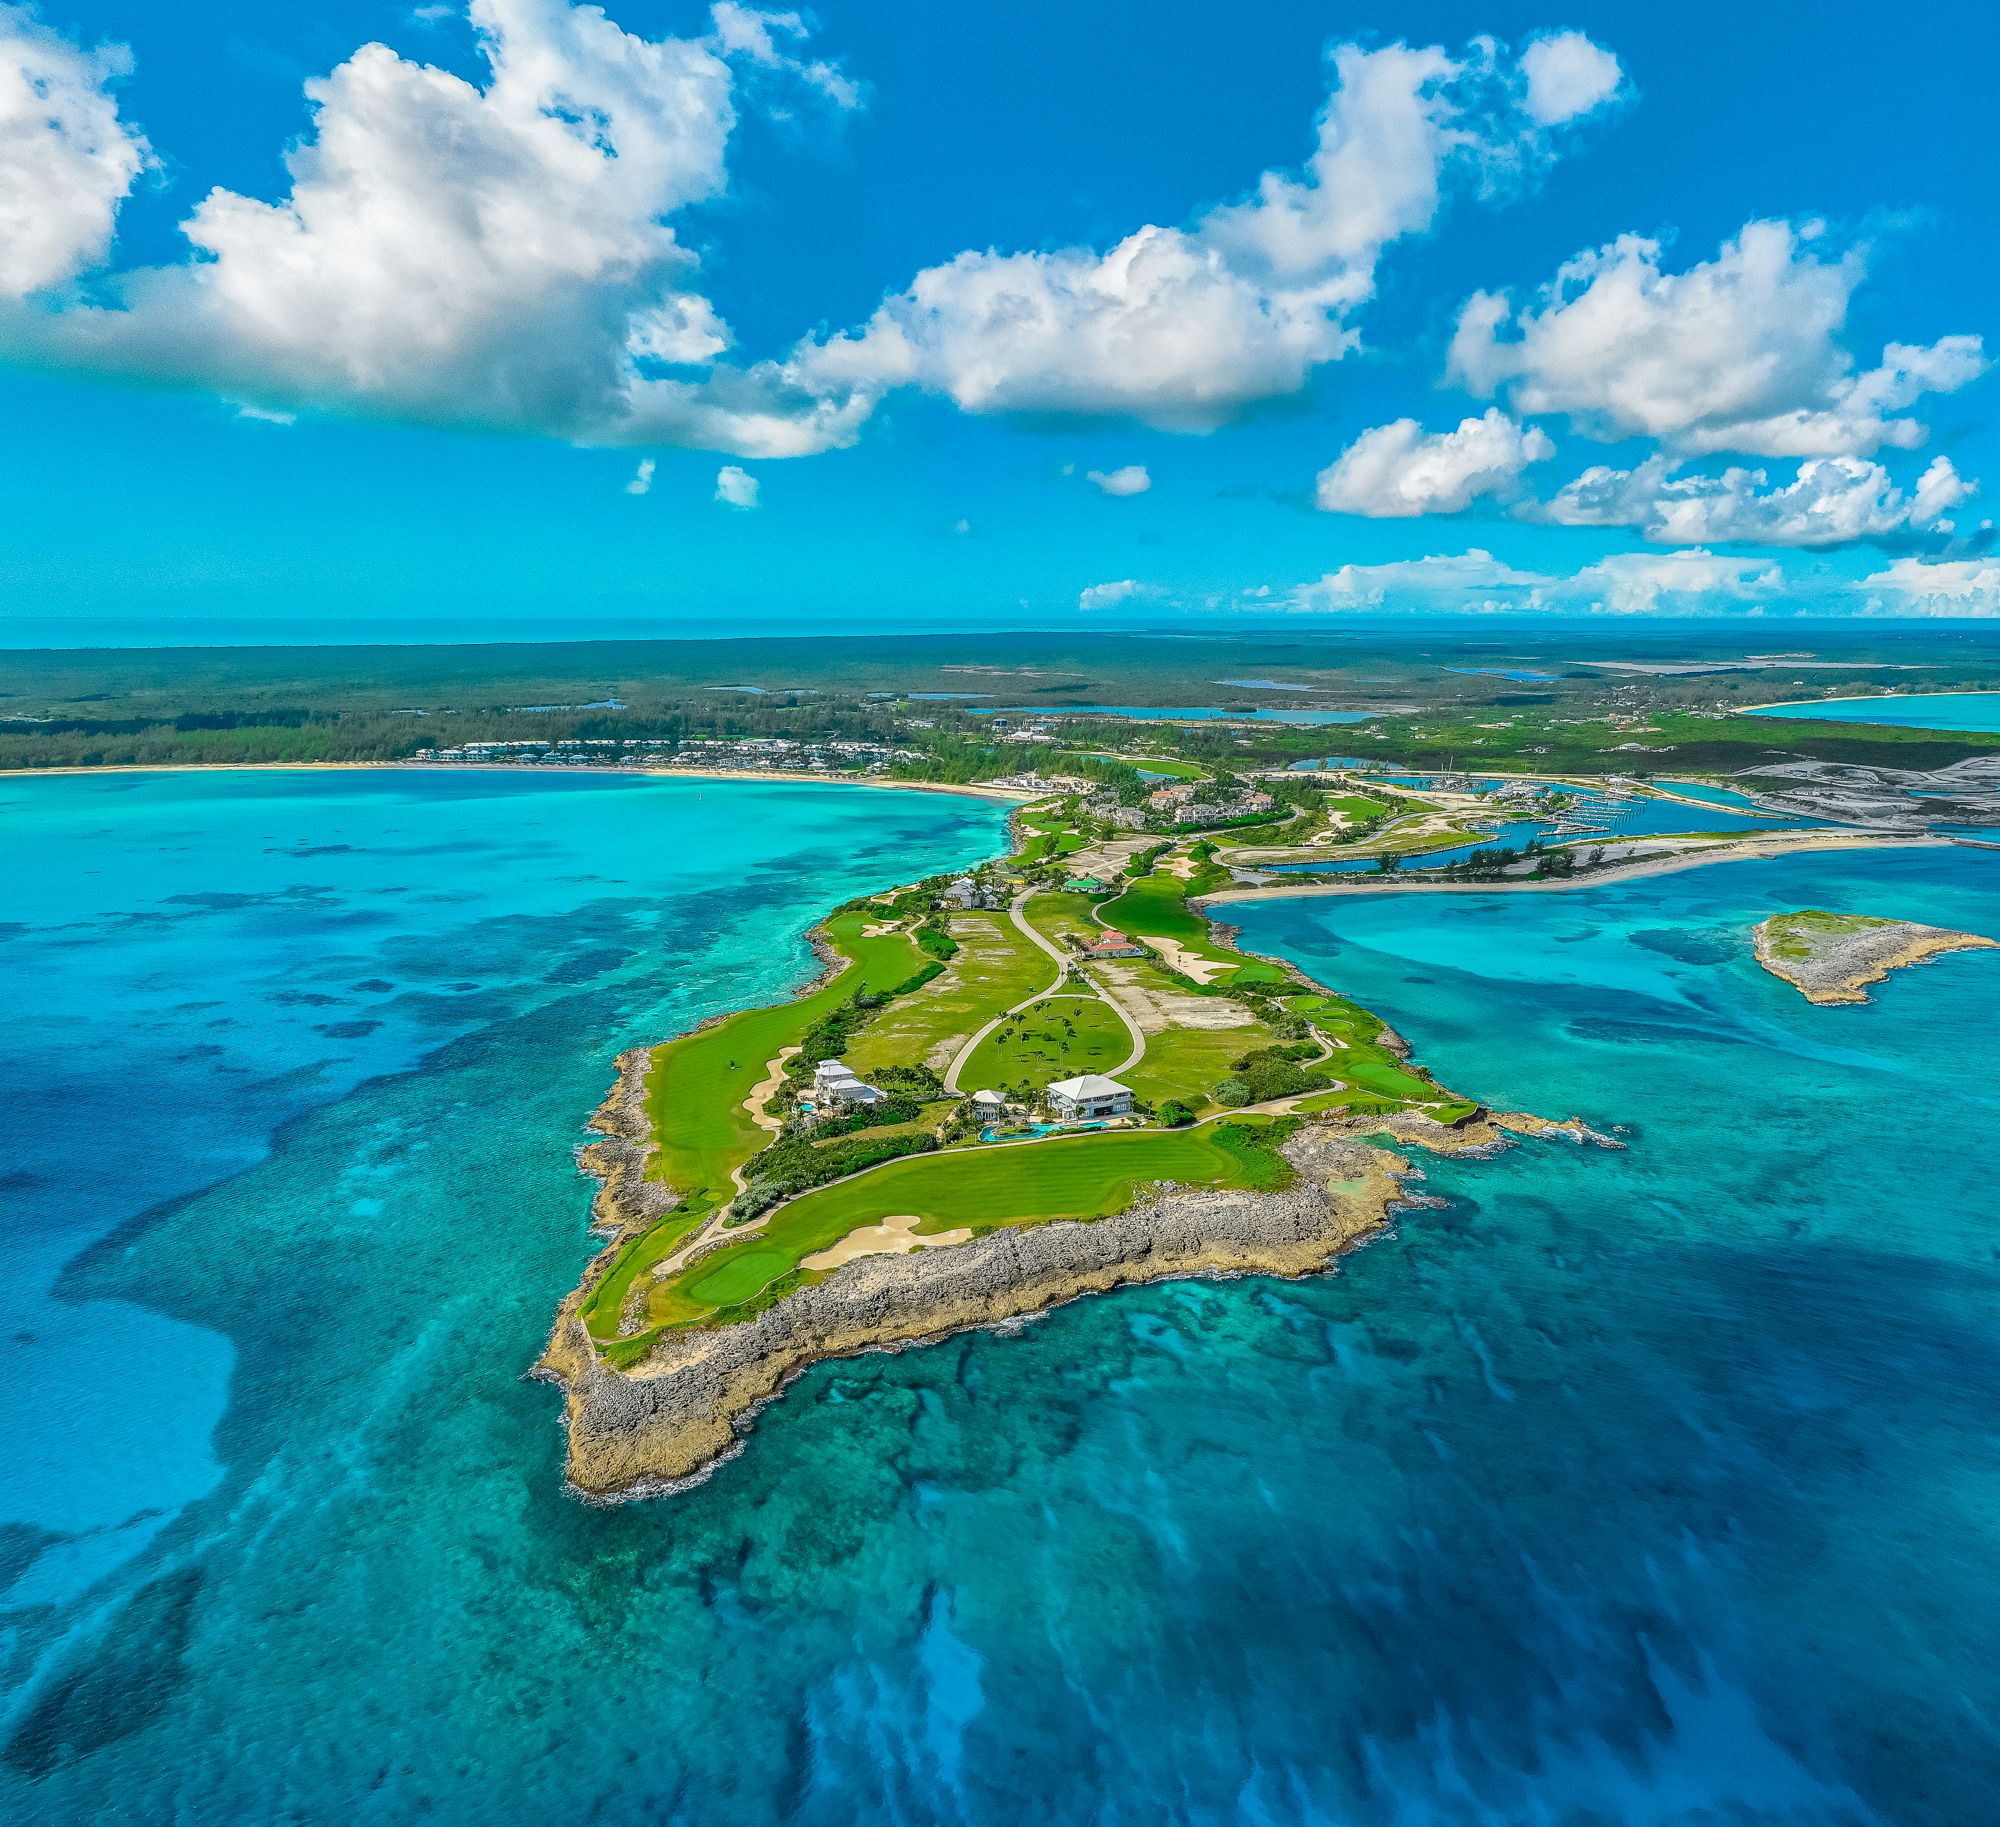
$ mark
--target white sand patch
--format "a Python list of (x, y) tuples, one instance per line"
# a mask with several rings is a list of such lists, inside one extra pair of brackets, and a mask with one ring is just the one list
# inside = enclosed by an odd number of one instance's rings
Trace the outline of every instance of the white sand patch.
[(918, 1236), (914, 1228), (922, 1221), (917, 1215), (905, 1214), (886, 1217), (877, 1223), (855, 1229), (826, 1250), (802, 1258), (802, 1267), (812, 1271), (832, 1270), (849, 1261), (875, 1254), (907, 1254), (919, 1249), (945, 1247), (970, 1241), (973, 1235), (969, 1228)]
[(1117, 876), (1136, 855), (1161, 841), (1158, 837), (1143, 834), (1137, 837), (1113, 838), (1075, 852), (1060, 860), (1071, 876), (1092, 876), (1108, 881)]
[(1147, 940), (1168, 968), (1204, 986), (1237, 967), (1199, 957), (1171, 939), (1154, 937)]
[(798, 1054), (799, 1047), (787, 1046), (768, 1065), (766, 1076), (751, 1090), (742, 1107), (759, 1127), (775, 1133), (782, 1129), (782, 1120), (766, 1112), (765, 1106), (782, 1084), (787, 1063)]
[(1178, 1028), (1212, 1031), (1255, 1027), (1256, 1016), (1241, 1004), (1218, 997), (1199, 997), (1157, 986), (1132, 966), (1113, 963), (1100, 967), (1143, 1030), (1150, 1034)]

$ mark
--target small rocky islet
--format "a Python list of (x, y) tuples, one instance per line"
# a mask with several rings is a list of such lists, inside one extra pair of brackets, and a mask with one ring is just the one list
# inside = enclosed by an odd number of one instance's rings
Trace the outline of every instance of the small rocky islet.
[(1809, 1000), (1818, 1005), (1848, 1005), (1870, 1002), (1866, 986), (1886, 980), (1890, 971), (1954, 951), (1996, 948), (1996, 941), (1981, 935), (1890, 918), (1807, 909), (1772, 915), (1755, 928), (1755, 955), (1766, 970), (1795, 986)]

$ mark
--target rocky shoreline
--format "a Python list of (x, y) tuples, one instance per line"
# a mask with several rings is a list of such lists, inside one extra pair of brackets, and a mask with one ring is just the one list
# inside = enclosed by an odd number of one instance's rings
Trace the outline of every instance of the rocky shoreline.
[[(610, 1503), (663, 1494), (700, 1480), (738, 1449), (756, 1414), (802, 1372), (820, 1361), (909, 1346), (1025, 1318), (1088, 1294), (1164, 1279), (1259, 1274), (1294, 1277), (1325, 1270), (1340, 1255), (1386, 1227), (1415, 1171), (1408, 1161), (1336, 1125), (1320, 1122), (1297, 1133), (1282, 1146), (1298, 1178), (1285, 1192), (1163, 1191), (1110, 1218), (1000, 1229), (971, 1242), (916, 1254), (860, 1257), (746, 1320), (668, 1335), (632, 1370), (615, 1370), (594, 1349), (579, 1311), (594, 1277), (565, 1299), (534, 1375), (561, 1386), (568, 1439), (567, 1482), (587, 1502)], [(1492, 1152), (1519, 1134), (1550, 1133), (1617, 1146), (1576, 1124), (1484, 1116), (1456, 1129), (1409, 1117), (1392, 1124), (1393, 1139), (1451, 1152)]]
[[(1886, 980), (1890, 972), (1948, 952), (1995, 948), (1996, 941), (1979, 935), (1910, 922), (1883, 919), (1853, 920), (1848, 930), (1818, 934), (1795, 923), (1806, 916), (1777, 915), (1755, 928), (1755, 956), (1765, 970), (1798, 988), (1812, 1003), (1824, 1006), (1869, 1003), (1866, 986)], [(1779, 950), (1781, 941), (1807, 944), (1803, 956)]]
[(657, 1145), (645, 1108), (646, 1082), (655, 1048), (649, 1045), (631, 1048), (616, 1058), (617, 1079), (586, 1127), (599, 1138), (576, 1149), (578, 1168), (600, 1181), (592, 1205), (592, 1233), (614, 1245), (642, 1233), (675, 1208), (678, 1196), (663, 1182), (648, 1179), (646, 1169)]

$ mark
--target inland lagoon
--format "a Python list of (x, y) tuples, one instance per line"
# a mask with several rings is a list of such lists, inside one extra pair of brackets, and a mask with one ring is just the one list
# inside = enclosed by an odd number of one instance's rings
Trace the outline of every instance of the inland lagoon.
[(1863, 1008), (1817, 1008), (1756, 965), (1748, 935), (1771, 912), (1810, 906), (1992, 932), (2000, 859), (1985, 851), (1834, 852), (1544, 893), (1300, 899), (1232, 909), (1250, 947), (1288, 956), (1390, 1019), (1451, 1084), (1502, 1107), (1581, 1115), (1625, 1149), (1530, 1142), (1489, 1160), (1424, 1160), (1426, 1202), (1328, 1278), (1161, 1284), (1077, 1302), (1016, 1331), (817, 1366), (761, 1416), (744, 1453), (681, 1496), (599, 1510), (564, 1493), (556, 1394), (523, 1378), (590, 1247), (573, 1151), (621, 1048), (797, 986), (814, 970), (803, 929), (843, 897), (998, 851), (1003, 811), (973, 799), (814, 787), (380, 771), (9, 780), (0, 791), (10, 859), (0, 910), (13, 1004), (4, 1039), (9, 1356), (0, 1818), (27, 1823), (665, 1823), (1648, 1822), (1974, 1827), (1999, 1786), (1994, 1416), (2000, 1400), (2000, 1305), (1987, 1166), (2000, 1135), (1992, 957), (1975, 951), (1896, 972)]
[(1839, 723), (1850, 723), (1951, 732), (2000, 733), (2000, 692), (1942, 692), (1897, 694), (1772, 704), (1746, 709), (1746, 715)]

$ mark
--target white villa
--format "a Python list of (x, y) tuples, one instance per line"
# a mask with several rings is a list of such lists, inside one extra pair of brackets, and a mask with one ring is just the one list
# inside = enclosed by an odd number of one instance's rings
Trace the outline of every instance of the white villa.
[(883, 1101), (887, 1094), (877, 1087), (862, 1080), (846, 1065), (836, 1060), (818, 1062), (814, 1071), (813, 1092), (821, 1107), (843, 1105), (865, 1107)]
[(1106, 1118), (1130, 1113), (1134, 1102), (1134, 1092), (1121, 1083), (1101, 1074), (1086, 1074), (1052, 1083), (1048, 1086), (1046, 1095), (1050, 1113), (1063, 1120)]
[(972, 1094), (971, 1103), (982, 1118), (990, 1119), (999, 1117), (1005, 1113), (1008, 1101), (1004, 1093), (994, 1089), (983, 1089)]

